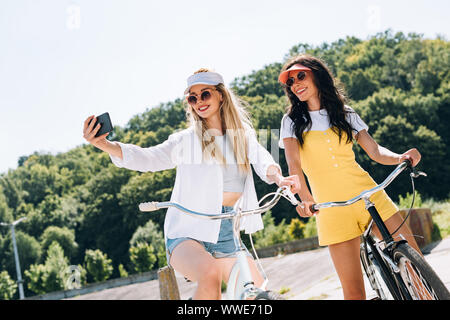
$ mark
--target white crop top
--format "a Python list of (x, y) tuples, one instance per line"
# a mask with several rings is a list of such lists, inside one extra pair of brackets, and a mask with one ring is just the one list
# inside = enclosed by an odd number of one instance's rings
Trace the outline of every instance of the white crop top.
[[(310, 131), (324, 131), (331, 127), (326, 109), (321, 109), (317, 111), (308, 111), (311, 118), (312, 124)], [(296, 138), (293, 127), (293, 122), (291, 118), (285, 113), (281, 121), (280, 138), (279, 143), (279, 147), (284, 149), (283, 139), (291, 137)], [(346, 115), (346, 119), (349, 123), (353, 129), (354, 135), (363, 130), (368, 130), (368, 126), (351, 107), (345, 106), (346, 110), (351, 112)]]
[(222, 166), (223, 178), (223, 192), (238, 192), (242, 193), (244, 190), (246, 175), (240, 172), (238, 166), (231, 143), (229, 141), (226, 134), (220, 136), (215, 136), (215, 141), (222, 153), (226, 161), (226, 166)]

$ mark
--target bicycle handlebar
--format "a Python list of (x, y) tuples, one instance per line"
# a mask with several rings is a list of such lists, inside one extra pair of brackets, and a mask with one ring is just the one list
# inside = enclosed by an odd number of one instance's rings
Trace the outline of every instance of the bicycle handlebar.
[(329, 202), (314, 204), (310, 206), (310, 211), (315, 212), (319, 210), (324, 208), (337, 207), (341, 207), (350, 205), (362, 199), (367, 199), (373, 194), (379, 191), (384, 189), (404, 170), (409, 167), (412, 171), (411, 176), (412, 178), (416, 178), (421, 175), (427, 176), (424, 172), (416, 171), (409, 160), (405, 160), (394, 169), (393, 171), (382, 183), (371, 189), (363, 191), (362, 193), (355, 197), (346, 201)]
[(175, 207), (181, 211), (191, 216), (197, 217), (199, 218), (215, 220), (216, 219), (224, 219), (231, 218), (237, 215), (241, 216), (245, 216), (255, 214), (259, 214), (267, 211), (271, 209), (279, 200), (282, 196), (288, 200), (294, 205), (301, 205), (300, 201), (298, 201), (287, 186), (283, 186), (278, 188), (276, 192), (273, 192), (266, 195), (260, 200), (260, 202), (267, 197), (271, 195), (274, 195), (272, 199), (266, 204), (259, 208), (245, 211), (240, 211), (236, 212), (235, 210), (222, 214), (212, 214), (202, 213), (190, 210), (177, 203), (173, 202), (150, 202), (140, 203), (139, 206), (140, 211), (146, 212), (153, 211), (165, 208), (171, 207)]

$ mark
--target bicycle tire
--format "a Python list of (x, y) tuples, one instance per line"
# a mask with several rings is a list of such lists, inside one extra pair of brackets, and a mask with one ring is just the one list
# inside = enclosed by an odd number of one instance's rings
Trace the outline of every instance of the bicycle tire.
[(401, 243), (393, 249), (393, 258), (400, 270), (401, 280), (410, 293), (412, 299), (417, 300), (427, 300), (423, 298), (427, 298), (433, 300), (450, 300), (450, 293), (439, 277), (422, 256), (407, 243)]
[(267, 290), (269, 291), (263, 291), (259, 293), (258, 294), (255, 298), (255, 300), (285, 300), (281, 295), (273, 291)]

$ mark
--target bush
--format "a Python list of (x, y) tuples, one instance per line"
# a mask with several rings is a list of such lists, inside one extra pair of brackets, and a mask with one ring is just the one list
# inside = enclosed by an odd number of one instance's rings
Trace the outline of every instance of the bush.
[(314, 216), (309, 218), (305, 226), (304, 233), (304, 237), (307, 238), (313, 237), (317, 236), (317, 230), (316, 221), (316, 217)]
[(297, 218), (293, 218), (295, 219), (292, 219), (288, 227), (288, 232), (292, 239), (303, 239), (304, 237), (304, 230), (306, 226), (306, 224), (299, 219)]
[(152, 270), (153, 267), (157, 260), (157, 258), (154, 253), (153, 245), (142, 242), (140, 242), (130, 248), (130, 259), (132, 264), (135, 271), (140, 273)]
[(284, 243), (293, 240), (292, 236), (289, 234), (288, 230), (289, 226), (286, 224), (284, 218), (280, 224), (276, 225), (270, 211), (269, 211), (263, 215), (264, 229), (254, 234), (253, 238), (254, 240), (255, 248), (260, 248), (269, 246), (280, 243)]
[(88, 282), (98, 282), (107, 280), (111, 275), (113, 271), (112, 260), (108, 258), (106, 254), (102, 253), (99, 249), (93, 250), (88, 249), (85, 253), (85, 267), (87, 272), (88, 278)]
[(25, 271), (25, 275), (28, 280), (28, 288), (37, 294), (43, 294), (49, 292), (63, 290), (65, 289), (66, 276), (65, 275), (69, 267), (67, 258), (64, 256), (64, 252), (60, 245), (55, 240), (49, 247), (47, 253), (47, 257), (44, 264), (34, 264), (30, 266), (30, 269)]
[(11, 278), (7, 271), (3, 271), (1, 272), (0, 273), (0, 299), (3, 300), (8, 300), (12, 299), (17, 290), (17, 285), (15, 281)]
[[(407, 192), (405, 197), (401, 197), (403, 196), (399, 195), (399, 208), (404, 209), (408, 209), (412, 206), (411, 205), (413, 198), (413, 194), (408, 192)], [(415, 190), (415, 197), (413, 206), (414, 208), (418, 208), (422, 207), (422, 200), (421, 196), (417, 190)]]
[(78, 246), (75, 240), (75, 235), (74, 231), (69, 229), (65, 227), (49, 226), (44, 232), (41, 237), (41, 244), (43, 249), (46, 250), (50, 245), (54, 241), (58, 242), (64, 251), (64, 254), (70, 259), (75, 256), (76, 252), (77, 252)]
[(138, 243), (144, 243), (151, 244), (152, 250), (153, 248), (152, 255), (156, 256), (157, 262), (158, 267), (162, 267), (167, 264), (166, 260), (166, 256), (164, 238), (162, 233), (159, 229), (157, 225), (150, 219), (143, 227), (141, 226), (137, 228), (130, 241), (130, 247), (136, 247)]

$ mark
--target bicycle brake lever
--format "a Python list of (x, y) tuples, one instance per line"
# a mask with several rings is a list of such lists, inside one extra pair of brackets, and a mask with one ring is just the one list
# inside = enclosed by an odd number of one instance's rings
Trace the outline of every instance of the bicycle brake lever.
[(282, 190), (282, 194), (286, 196), (293, 206), (294, 205), (297, 205), (301, 202), (297, 200), (294, 194), (290, 191), (289, 187), (283, 187)]
[(426, 178), (427, 174), (425, 172), (419, 171), (414, 168), (412, 168), (411, 171), (410, 176), (413, 178), (418, 178), (420, 176), (425, 176)]

